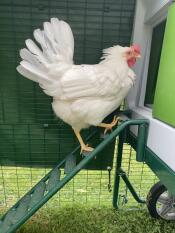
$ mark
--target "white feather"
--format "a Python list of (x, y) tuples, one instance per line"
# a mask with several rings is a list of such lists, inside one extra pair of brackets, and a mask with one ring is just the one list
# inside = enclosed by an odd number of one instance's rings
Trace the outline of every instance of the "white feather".
[(51, 21), (51, 23), (53, 27), (55, 38), (57, 42), (61, 53), (65, 55), (63, 56), (66, 56), (66, 60), (71, 63), (72, 63), (74, 50), (74, 40), (71, 28), (70, 27), (66, 22), (62, 21), (60, 21), (56, 18), (52, 18)]
[(35, 39), (41, 46), (43, 51), (48, 49), (47, 46), (47, 44), (46, 44), (43, 31), (39, 30), (41, 29), (37, 29), (35, 30), (34, 30), (33, 34)]
[(35, 55), (30, 52), (30, 51), (25, 48), (20, 50), (20, 55), (23, 60), (27, 61), (32, 64), (36, 67), (43, 71), (44, 72), (48, 71), (46, 67), (40, 62), (39, 61)]
[(31, 53), (32, 53), (37, 56), (38, 60), (42, 63), (44, 64), (48, 63), (48, 59), (44, 56), (42, 52), (38, 47), (31, 39), (27, 39), (25, 42), (27, 47)]
[[(26, 61), (21, 61), (20, 63), (21, 67), (20, 65), (21, 68), (29, 73), (29, 71), (32, 75), (31, 79), (36, 82), (41, 83), (39, 82), (44, 83), (48, 83), (48, 84), (50, 83), (51, 85), (52, 81), (45, 75), (45, 73), (41, 71), (41, 70), (36, 67), (35, 67), (30, 63)], [(26, 77), (29, 78), (31, 77)]]

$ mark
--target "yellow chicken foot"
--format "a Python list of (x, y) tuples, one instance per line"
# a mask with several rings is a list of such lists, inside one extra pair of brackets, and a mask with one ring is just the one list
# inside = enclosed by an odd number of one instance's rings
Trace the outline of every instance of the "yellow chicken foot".
[(97, 126), (105, 128), (104, 134), (106, 134), (108, 130), (109, 132), (109, 130), (112, 131), (112, 128), (117, 125), (117, 124), (120, 119), (119, 117), (114, 116), (113, 121), (112, 122), (108, 124), (106, 123), (102, 123)]
[(80, 154), (82, 154), (84, 152), (92, 152), (94, 148), (88, 146), (88, 143), (86, 146), (80, 134), (80, 132), (74, 129), (73, 129), (76, 136), (80, 144), (81, 148)]

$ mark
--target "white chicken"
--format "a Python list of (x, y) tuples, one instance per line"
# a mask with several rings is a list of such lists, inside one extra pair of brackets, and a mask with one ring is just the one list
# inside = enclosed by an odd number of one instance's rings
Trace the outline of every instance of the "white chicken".
[(25, 48), (20, 50), (20, 55), (23, 60), (22, 60), (17, 68), (18, 72), (24, 76), (38, 83), (46, 94), (53, 97), (52, 107), (56, 115), (65, 122), (71, 125), (80, 143), (81, 151), (85, 152), (89, 152), (94, 149), (85, 144), (80, 134), (81, 129), (86, 128), (92, 125), (106, 128), (107, 131), (117, 124), (118, 118), (115, 118), (111, 124), (102, 123), (103, 119), (117, 108), (125, 97), (135, 81), (135, 73), (130, 69), (136, 61), (136, 58), (140, 57), (140, 49), (138, 45), (134, 45), (129, 47), (114, 46), (103, 51), (102, 61), (94, 65), (73, 65), (74, 43), (74, 38), (70, 27), (67, 23), (52, 17), (50, 22), (44, 22), (44, 30), (36, 29), (33, 34), (35, 39), (40, 45), (41, 49), (30, 39), (25, 40), (27, 48)]

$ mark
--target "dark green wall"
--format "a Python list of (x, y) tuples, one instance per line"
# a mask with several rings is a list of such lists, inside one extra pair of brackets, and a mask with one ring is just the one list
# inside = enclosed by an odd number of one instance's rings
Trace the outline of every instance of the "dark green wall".
[(16, 71), (16, 67), (19, 62), (19, 49), (25, 46), (24, 43), (25, 39), (32, 37), (32, 31), (36, 28), (41, 27), (43, 22), (50, 19), (50, 17), (57, 17), (66, 21), (71, 25), (75, 38), (75, 63), (98, 63), (102, 49), (116, 44), (127, 45), (130, 43), (135, 5), (135, 0), (74, 0), (61, 1), (45, 0), (40, 1), (38, 0), (1, 0), (0, 5), (0, 100), (0, 160), (9, 164), (15, 161), (19, 164), (41, 164), (46, 165), (53, 164), (68, 153), (77, 143), (71, 129), (61, 121), (54, 116), (50, 105), (51, 99), (42, 92), (38, 85), (20, 76)]
[(165, 28), (166, 22), (166, 20), (165, 20), (162, 22), (153, 29), (152, 37), (151, 48), (149, 63), (148, 73), (146, 90), (145, 101), (145, 105), (152, 105), (154, 101), (155, 92), (157, 81), (158, 72), (159, 68), (160, 59), (162, 48), (163, 41)]

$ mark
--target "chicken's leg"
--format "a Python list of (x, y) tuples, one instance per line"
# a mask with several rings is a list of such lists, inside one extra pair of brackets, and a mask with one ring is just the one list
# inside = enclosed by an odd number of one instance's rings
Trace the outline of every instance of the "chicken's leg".
[(112, 122), (107, 124), (108, 123), (102, 123), (97, 126), (105, 128), (104, 134), (106, 134), (109, 129), (111, 131), (113, 127), (117, 125), (117, 124), (120, 119), (119, 117), (114, 116), (113, 121)]
[(81, 136), (79, 131), (74, 129), (73, 129), (76, 136), (79, 142), (81, 147), (81, 151), (80, 154), (82, 154), (84, 152), (89, 152), (93, 151), (93, 148), (88, 146), (87, 144), (86, 146)]

